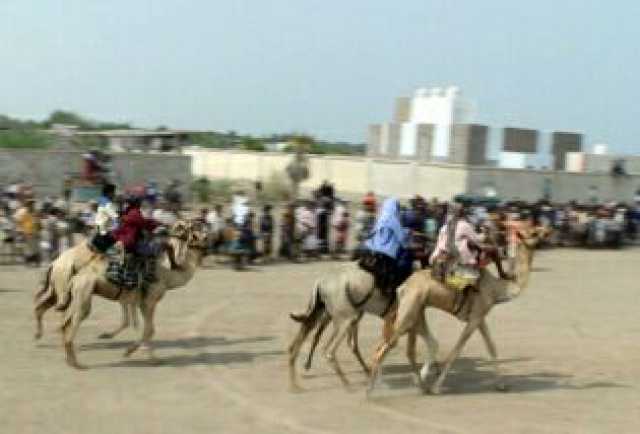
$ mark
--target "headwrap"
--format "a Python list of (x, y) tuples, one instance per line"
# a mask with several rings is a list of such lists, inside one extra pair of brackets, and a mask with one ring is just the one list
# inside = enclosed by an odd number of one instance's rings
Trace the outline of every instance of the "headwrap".
[(240, 195), (236, 195), (233, 199), (232, 209), (233, 217), (234, 224), (240, 226), (244, 224), (247, 216), (250, 210), (248, 204), (247, 206), (248, 198)]

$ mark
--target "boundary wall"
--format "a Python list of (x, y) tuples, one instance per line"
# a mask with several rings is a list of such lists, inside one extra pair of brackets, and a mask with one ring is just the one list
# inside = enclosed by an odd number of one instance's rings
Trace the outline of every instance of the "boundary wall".
[[(371, 191), (379, 195), (407, 198), (416, 194), (447, 200), (460, 193), (483, 194), (492, 190), (501, 198), (534, 201), (548, 193), (552, 200), (561, 202), (576, 200), (581, 202), (614, 200), (630, 202), (640, 187), (640, 175), (619, 177), (597, 173), (571, 173), (562, 171), (506, 169), (413, 161), (382, 159), (357, 156), (309, 156), (311, 177), (301, 185), (305, 189), (311, 189), (319, 185), (324, 179), (330, 180), (341, 194), (358, 195)], [(184, 150), (192, 159), (193, 176), (205, 176), (211, 179), (256, 180), (267, 182), (273, 173), (286, 176), (284, 170), (293, 155), (284, 153), (194, 149)]]
[[(43, 195), (60, 195), (62, 191), (63, 181), (69, 174), (79, 173), (82, 169), (82, 152), (76, 151), (48, 150), (14, 150), (0, 149), (0, 183), (5, 184), (17, 181), (23, 181), (32, 184), (37, 193)], [(185, 194), (189, 194), (188, 188), (192, 180), (191, 170), (192, 166), (191, 157), (187, 155), (160, 153), (113, 153), (112, 158), (112, 164), (114, 180), (119, 187), (142, 183), (151, 180), (156, 181), (161, 188), (174, 179), (181, 181)]]

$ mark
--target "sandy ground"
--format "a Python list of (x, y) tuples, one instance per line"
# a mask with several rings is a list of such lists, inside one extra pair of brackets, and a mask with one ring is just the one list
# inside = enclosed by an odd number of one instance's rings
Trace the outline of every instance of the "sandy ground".
[[(350, 392), (344, 389), (321, 356), (301, 381), (307, 392), (296, 394), (288, 392), (285, 348), (296, 329), (286, 312), (304, 308), (314, 278), (335, 268), (336, 263), (287, 264), (258, 267), (239, 273), (211, 263), (187, 287), (169, 294), (161, 303), (157, 317), (156, 354), (163, 364), (152, 365), (140, 354), (126, 360), (121, 354), (138, 332), (130, 330), (111, 342), (96, 339), (100, 331), (115, 326), (119, 318), (118, 305), (96, 298), (91, 317), (83, 323), (78, 339), (80, 360), (92, 368), (87, 371), (75, 371), (65, 366), (54, 312), (47, 317), (45, 338), (35, 344), (30, 301), (40, 274), (24, 267), (0, 267), (0, 319), (3, 358), (0, 373), (0, 433), (97, 433), (392, 433), (415, 432), (539, 433), (640, 432), (640, 327), (639, 248), (617, 251), (556, 250), (539, 253), (530, 287), (521, 299), (496, 308), (488, 318), (511, 390), (507, 393), (496, 392), (482, 341), (475, 335), (450, 373), (441, 396), (422, 395), (413, 384), (404, 354), (404, 340), (386, 361), (381, 384), (372, 399), (365, 399), (365, 378), (346, 347), (338, 354), (354, 386)], [(451, 347), (462, 325), (436, 311), (428, 314), (441, 345), (440, 358)], [(361, 339), (362, 349), (369, 354), (380, 332), (380, 320), (369, 317), (362, 322)]]

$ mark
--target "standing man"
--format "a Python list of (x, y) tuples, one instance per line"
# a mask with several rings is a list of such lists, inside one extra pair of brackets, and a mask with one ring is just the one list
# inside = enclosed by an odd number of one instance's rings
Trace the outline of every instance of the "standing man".
[(98, 202), (98, 207), (95, 218), (96, 233), (91, 242), (92, 247), (101, 252), (105, 252), (116, 242), (110, 232), (117, 227), (118, 217), (117, 209), (113, 202), (115, 197), (116, 188), (114, 184), (108, 184), (103, 185), (102, 194)]

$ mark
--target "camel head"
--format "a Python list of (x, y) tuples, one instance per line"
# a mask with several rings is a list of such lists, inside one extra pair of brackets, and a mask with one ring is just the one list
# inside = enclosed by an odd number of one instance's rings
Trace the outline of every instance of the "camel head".
[(504, 288), (499, 292), (503, 295), (498, 296), (503, 301), (511, 300), (519, 296), (528, 285), (530, 271), (535, 249), (539, 241), (538, 235), (533, 230), (519, 229), (516, 233), (517, 237), (516, 246), (516, 252), (514, 260), (514, 273), (515, 281), (508, 282)]
[(170, 229), (169, 234), (172, 237), (182, 240), (188, 240), (191, 232), (191, 226), (190, 222), (185, 221), (179, 220), (173, 224)]
[(193, 249), (197, 249), (206, 252), (208, 245), (208, 235), (206, 231), (199, 229), (192, 229), (189, 236), (188, 240), (188, 244), (189, 248)]

